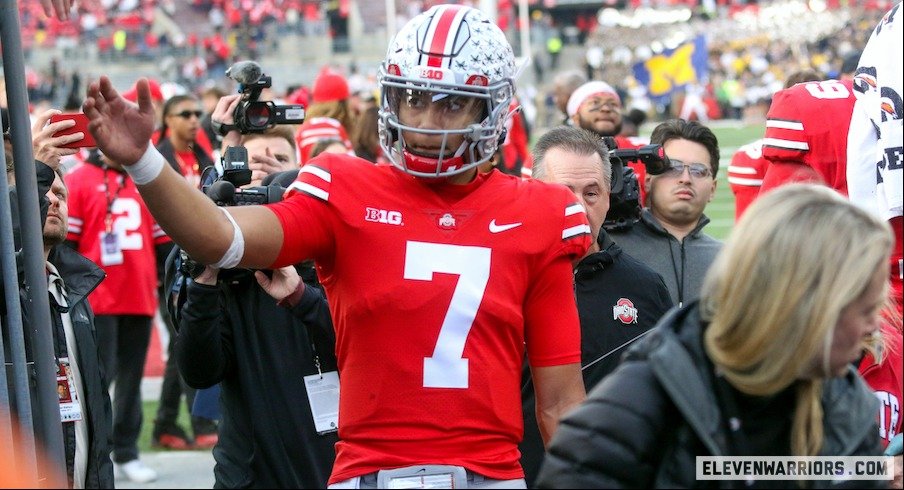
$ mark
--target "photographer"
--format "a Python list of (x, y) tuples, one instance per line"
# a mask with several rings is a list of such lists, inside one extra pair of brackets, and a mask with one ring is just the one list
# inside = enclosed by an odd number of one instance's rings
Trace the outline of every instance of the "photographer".
[[(297, 170), (298, 166), (293, 130), (289, 126), (279, 125), (268, 129), (261, 133), (255, 133), (242, 135), (240, 140), (242, 145), (248, 150), (248, 167), (251, 171), (251, 180), (248, 186), (259, 186), (264, 178), (272, 174), (287, 170)], [(225, 140), (220, 153), (225, 154), (227, 146)]]
[[(589, 81), (578, 87), (572, 92), (567, 101), (566, 112), (570, 120), (571, 125), (594, 133), (602, 137), (613, 137), (619, 149), (633, 149), (641, 146), (636, 138), (628, 137), (621, 134), (625, 120), (621, 98), (615, 89), (605, 82), (599, 81)], [(646, 173), (646, 167), (639, 161), (627, 161), (628, 166), (633, 169), (640, 182), (644, 181)], [(645, 188), (640, 187), (640, 203), (645, 203), (646, 193)]]
[[(219, 427), (219, 440), (214, 450), (216, 486), (220, 488), (324, 488), (335, 458), (334, 445), (338, 440), (336, 431), (320, 435), (315, 428), (311, 407), (304, 395), (307, 389), (303, 377), (336, 370), (334, 338), (327, 304), (320, 289), (304, 283), (292, 266), (273, 271), (272, 280), (260, 271), (226, 281), (218, 281), (217, 269), (208, 267), (187, 286), (175, 351), (178, 366), (187, 383), (194, 388), (205, 388), (220, 383), (222, 417)], [(314, 279), (313, 269), (305, 271)]]
[[(180, 328), (175, 347), (176, 362), (186, 382), (194, 388), (205, 388), (220, 383), (222, 416), (219, 427), (219, 440), (214, 451), (216, 486), (224, 488), (324, 488), (335, 458), (334, 445), (338, 439), (335, 430), (324, 434), (318, 433), (306, 394), (305, 376), (335, 371), (335, 340), (327, 304), (311, 267), (302, 270), (310, 285), (304, 284), (293, 266), (272, 271), (272, 279), (261, 271), (231, 270), (228, 275), (208, 266), (183, 289), (186, 299), (181, 311)], [(262, 133), (241, 135), (237, 130), (227, 134), (223, 143), (242, 142), (248, 145), (248, 168), (253, 170), (249, 186), (273, 171), (297, 167), (293, 134), (287, 126), (276, 126)], [(214, 120), (232, 125), (236, 96), (228, 96), (222, 105), (232, 105), (228, 112), (214, 112)]]

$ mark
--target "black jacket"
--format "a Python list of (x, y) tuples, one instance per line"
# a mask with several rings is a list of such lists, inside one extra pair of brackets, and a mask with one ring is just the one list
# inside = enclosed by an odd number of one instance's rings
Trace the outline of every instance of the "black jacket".
[[(112, 410), (104, 374), (99, 360), (93, 312), (87, 299), (88, 294), (106, 277), (103, 270), (89, 260), (66, 246), (57, 246), (52, 249), (48, 259), (57, 269), (64, 282), (69, 302), (68, 310), (72, 323), (78, 355), (77, 360), (81, 374), (84, 393), (83, 408), (88, 434), (88, 451), (85, 488), (114, 488), (113, 466), (109, 456), (112, 449)], [(36, 161), (36, 173), (42, 225), (46, 219), (49, 203), (45, 195), (50, 188), (55, 177), (54, 171), (46, 165)], [(20, 289), (23, 319), (23, 325), (31, 325), (31, 313), (24, 289)], [(75, 450), (74, 437), (64, 437), (66, 459), (71, 465)], [(65, 338), (61, 326), (57, 325), (53, 332), (57, 351)], [(50, 304), (52, 319), (56, 318), (59, 307), (52, 298)], [(13, 215), (14, 235), (18, 237), (18, 216)], [(16, 203), (15, 190), (11, 187), (10, 198), (12, 203)], [(26, 350), (30, 352), (30, 336), (25, 336)], [(21, 285), (23, 273), (20, 266), (19, 271)]]
[[(600, 247), (600, 251), (583, 258), (574, 270), (575, 292), (581, 328), (581, 361), (584, 384), (588, 391), (616, 368), (623, 354), (628, 350), (626, 344), (652, 328), (673, 305), (672, 300), (661, 276), (623, 251), (609, 236), (605, 230), (601, 230), (597, 241)], [(533, 485), (545, 453), (535, 416), (535, 395), (533, 386), (529, 379), (529, 370), (525, 368), (522, 392), (523, 413), (525, 422), (524, 439), (520, 445), (522, 465), (529, 488)]]
[(605, 230), (601, 230), (598, 240), (600, 251), (581, 260), (575, 270), (575, 292), (581, 325), (582, 343), (582, 366), (585, 388), (589, 391), (608, 374), (615, 370), (628, 346), (614, 352), (614, 350), (654, 327), (663, 315), (674, 305), (662, 276), (626, 252), (610, 238)]
[(214, 450), (216, 488), (325, 488), (335, 457), (336, 432), (320, 436), (315, 430), (303, 377), (317, 373), (312, 345), (324, 371), (336, 370), (335, 341), (327, 304), (319, 288), (308, 284), (299, 303), (291, 310), (282, 307), (261, 289), (250, 274), (234, 283), (211, 286), (189, 283), (186, 301), (181, 311), (180, 329), (175, 348), (177, 364), (186, 382), (193, 387), (202, 389), (221, 382), (219, 440)]
[[(684, 308), (671, 310), (648, 336), (632, 347), (623, 363), (590, 393), (586, 402), (562, 420), (552, 441), (537, 481), (540, 488), (638, 488), (743, 487), (743, 481), (696, 481), (695, 456), (783, 455), (758, 453), (740, 454), (733, 450), (724, 414), (725, 408), (715, 393), (714, 370), (703, 349), (702, 336), (705, 327), (700, 321), (698, 303), (694, 302)], [(823, 385), (824, 440), (821, 456), (881, 456), (875, 416), (876, 399), (852, 366), (845, 376), (826, 380)], [(885, 487), (886, 481), (849, 481), (838, 486), (867, 487)], [(793, 410), (793, 397), (776, 397), (786, 405), (779, 407), (788, 419)], [(758, 486), (797, 487), (795, 482), (757, 481)], [(742, 428), (753, 414), (743, 410), (740, 414)], [(820, 485), (835, 487), (833, 481), (807, 482), (807, 486)]]
[[(112, 449), (112, 412), (110, 398), (98, 354), (98, 349), (93, 312), (87, 299), (88, 294), (95, 289), (105, 276), (103, 270), (95, 264), (72, 249), (62, 245), (54, 248), (51, 252), (49, 260), (57, 269), (64, 282), (70, 304), (68, 312), (72, 323), (78, 354), (78, 364), (80, 369), (84, 391), (89, 440), (85, 488), (114, 488), (113, 467), (110, 457)], [(75, 446), (67, 446), (67, 453), (74, 452)], [(51, 309), (55, 308), (55, 302), (51, 299)]]

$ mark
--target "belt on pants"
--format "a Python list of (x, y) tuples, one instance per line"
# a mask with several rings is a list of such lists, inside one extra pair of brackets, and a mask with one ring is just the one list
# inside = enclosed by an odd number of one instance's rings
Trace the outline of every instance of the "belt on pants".
[[(363, 486), (376, 486), (378, 483), (380, 471), (365, 474), (360, 476), (360, 480)], [(479, 484), (486, 480), (484, 476), (462, 467), (458, 467), (459, 471), (463, 470), (466, 476), (467, 481), (472, 483)], [(436, 465), (419, 465), (415, 466), (390, 470), (382, 470), (385, 472), (395, 472), (409, 468), (412, 470), (410, 474), (411, 476), (415, 476), (418, 469), (425, 468), (436, 468)]]

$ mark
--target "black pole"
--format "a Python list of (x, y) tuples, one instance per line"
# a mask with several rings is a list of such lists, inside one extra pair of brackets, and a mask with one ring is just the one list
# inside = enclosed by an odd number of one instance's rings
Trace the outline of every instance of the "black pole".
[[(8, 179), (5, 170), (0, 177), (0, 271), (2, 275), (4, 296), (6, 307), (6, 321), (13, 378), (14, 400), (18, 421), (16, 435), (16, 441), (20, 454), (17, 467), (25, 481), (36, 481), (36, 465), (29, 380), (24, 340), (24, 335), (19, 297), (19, 288), (13, 237), (13, 228)], [(13, 447), (12, 421), (8, 403), (10, 399), (7, 378), (5, 351), (2, 334), (0, 337), (0, 396), (0, 443), (5, 447)], [(0, 152), (0, 162), (6, 163), (5, 152)]]
[(46, 480), (41, 482), (41, 487), (62, 488), (67, 486), (66, 467), (58, 396), (56, 392), (56, 374), (47, 283), (43, 250), (43, 226), (40, 220), (34, 159), (31, 144), (31, 132), (17, 1), (1, 1), (0, 6), (0, 31), (4, 69), (7, 86), (10, 132), (12, 138), (23, 250), (25, 281), (24, 287), (30, 302), (30, 325), (26, 326), (31, 336), (36, 388), (35, 433), (42, 446), (46, 467)]

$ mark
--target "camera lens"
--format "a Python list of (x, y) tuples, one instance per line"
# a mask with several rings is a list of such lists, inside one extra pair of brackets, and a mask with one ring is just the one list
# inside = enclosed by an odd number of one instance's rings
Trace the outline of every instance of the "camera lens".
[(249, 125), (254, 128), (264, 128), (269, 125), (271, 117), (271, 111), (269, 106), (265, 103), (259, 103), (255, 103), (249, 106), (245, 114)]

